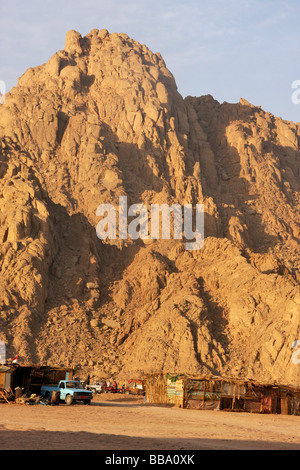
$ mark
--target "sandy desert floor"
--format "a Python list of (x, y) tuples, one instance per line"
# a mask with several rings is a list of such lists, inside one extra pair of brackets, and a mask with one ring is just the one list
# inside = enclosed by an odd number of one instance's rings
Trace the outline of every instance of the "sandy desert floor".
[(202, 411), (145, 405), (142, 398), (97, 395), (89, 407), (79, 403), (69, 406), (63, 404), (56, 406), (5, 404), (0, 404), (0, 450), (138, 450), (258, 450), (262, 449), (273, 450), (300, 450), (300, 416), (265, 415), (216, 411)]

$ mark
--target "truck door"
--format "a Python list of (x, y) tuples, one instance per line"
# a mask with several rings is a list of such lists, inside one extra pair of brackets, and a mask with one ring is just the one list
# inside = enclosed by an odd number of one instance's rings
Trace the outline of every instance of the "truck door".
[(65, 395), (65, 383), (63, 382), (62, 381), (59, 385), (60, 391), (60, 395), (61, 399), (64, 399)]

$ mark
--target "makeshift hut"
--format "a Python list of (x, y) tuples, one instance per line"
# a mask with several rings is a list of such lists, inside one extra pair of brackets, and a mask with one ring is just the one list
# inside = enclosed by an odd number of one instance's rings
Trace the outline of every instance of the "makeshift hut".
[(300, 416), (300, 392), (299, 388), (294, 387), (290, 386), (279, 386), (279, 397), (280, 402), (279, 406), (281, 414), (290, 414)]
[(10, 367), (6, 366), (0, 366), (0, 390), (6, 390), (10, 388), (11, 386), (11, 379), (12, 371)]
[(300, 388), (288, 386), (280, 386), (276, 384), (259, 383), (255, 381), (204, 375), (200, 376), (192, 376), (163, 373), (159, 373), (147, 377), (145, 381), (146, 396), (145, 403), (157, 403), (182, 407), (191, 409), (208, 410), (241, 411), (255, 413), (275, 413), (300, 415)]
[(282, 386), (277, 384), (259, 383), (257, 381), (244, 381), (243, 393), (240, 391), (240, 395), (238, 398), (237, 388), (231, 397), (233, 404), (232, 409), (240, 409), (250, 413), (284, 414), (299, 414), (300, 410), (300, 389), (295, 387), (287, 386)]
[(145, 402), (155, 404), (168, 404), (167, 389), (167, 379), (166, 374), (162, 373), (155, 374), (149, 375), (144, 378), (145, 396)]
[(292, 397), (291, 404), (291, 412), (290, 414), (298, 416), (300, 416), (300, 394), (296, 396), (294, 396)]
[(190, 378), (185, 378), (184, 383), (184, 407), (191, 409), (208, 409), (212, 410), (216, 409), (220, 409), (220, 399), (221, 383), (220, 378), (209, 378), (204, 376), (197, 378), (194, 377)]
[(5, 402), (9, 401), (10, 398), (12, 394), (11, 384), (11, 380), (12, 374), (11, 368), (3, 365), (1, 365), (0, 368), (0, 401), (5, 401)]
[(74, 375), (74, 370), (71, 368), (55, 367), (47, 366), (12, 364), (12, 375), (11, 386), (14, 391), (17, 388), (21, 388), (24, 392), (31, 391), (32, 393), (39, 394), (41, 386), (47, 384), (57, 385), (60, 380), (68, 379), (72, 379)]
[(245, 384), (245, 392), (243, 397), (243, 407), (244, 411), (248, 412), (257, 413), (277, 413), (281, 411), (278, 408), (278, 387), (268, 384), (259, 383), (251, 381), (247, 381)]
[(185, 375), (164, 373), (160, 373), (147, 376), (144, 381), (146, 398), (145, 399), (146, 403), (151, 403), (171, 405), (182, 407), (197, 409), (213, 408), (215, 404), (213, 402), (219, 399), (219, 385), (216, 383), (210, 382), (208, 378), (204, 376), (198, 377), (189, 377)]
[(237, 381), (233, 379), (221, 379), (220, 398), (220, 410), (242, 410), (244, 407), (244, 400), (246, 389), (245, 382)]
[(167, 380), (166, 384), (167, 400), (168, 404), (170, 404), (183, 408), (184, 406), (184, 390), (185, 380), (184, 376), (166, 374), (166, 378)]

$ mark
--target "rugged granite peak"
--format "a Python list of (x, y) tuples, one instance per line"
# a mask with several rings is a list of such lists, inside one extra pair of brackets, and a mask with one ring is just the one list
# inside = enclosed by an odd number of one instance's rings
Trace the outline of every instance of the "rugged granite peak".
[[(0, 105), (0, 218), (1, 255), (0, 260), (0, 338), (8, 344), (8, 355), (19, 354), (21, 361), (71, 365), (93, 376), (141, 374), (161, 370), (176, 372), (205, 372), (295, 383), (299, 378), (298, 368), (291, 360), (291, 346), (299, 334), (300, 293), (299, 286), (299, 202), (300, 180), (299, 124), (284, 121), (241, 99), (238, 104), (219, 103), (210, 96), (181, 98), (173, 77), (161, 56), (123, 34), (94, 29), (83, 38), (77, 31), (68, 31), (64, 49), (53, 55), (46, 64), (27, 70), (7, 96), (5, 105)], [(96, 235), (96, 209), (101, 203), (117, 205), (120, 196), (127, 196), (129, 204), (205, 204), (205, 244), (200, 251), (186, 251), (181, 240), (99, 240)]]

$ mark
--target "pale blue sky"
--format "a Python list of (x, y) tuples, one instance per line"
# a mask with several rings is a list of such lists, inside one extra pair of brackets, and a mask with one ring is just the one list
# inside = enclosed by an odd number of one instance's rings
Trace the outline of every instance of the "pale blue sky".
[(151, 0), (81, 0), (26, 0), (0, 0), (0, 37), (1, 43), (0, 80), (5, 80), (8, 89), (16, 85), (17, 79), (29, 67), (43, 64), (58, 50), (64, 48), (65, 34), (69, 29), (74, 29), (84, 35), (94, 28), (101, 29), (105, 28), (111, 32), (123, 32), (139, 42), (146, 45), (154, 52), (160, 52), (175, 78), (179, 91), (184, 97), (188, 95), (197, 96), (211, 94), (219, 101), (237, 102), (242, 97), (270, 112), (287, 120), (300, 121), (300, 104), (296, 105), (291, 102), (292, 89), (291, 85), (294, 80), (300, 80), (300, 62), (299, 58), (300, 40), (300, 0)]

